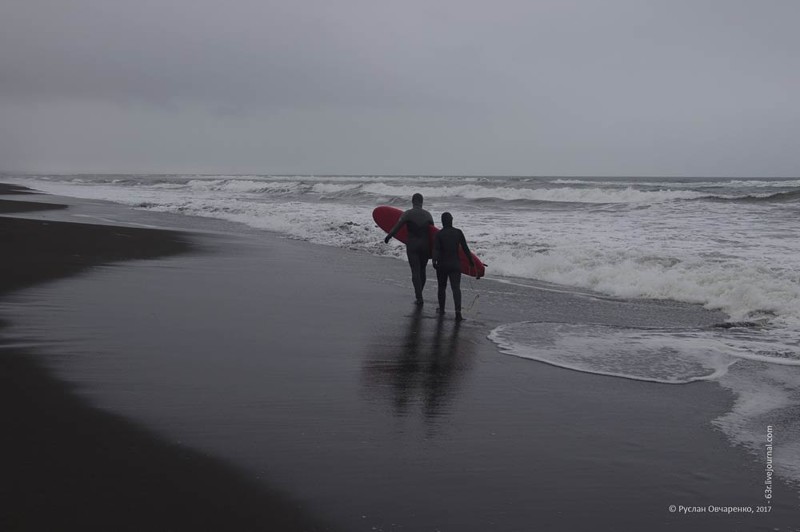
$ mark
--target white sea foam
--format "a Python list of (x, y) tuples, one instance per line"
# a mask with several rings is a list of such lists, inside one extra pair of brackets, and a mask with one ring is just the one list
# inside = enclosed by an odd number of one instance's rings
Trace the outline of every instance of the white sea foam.
[(509, 201), (522, 200), (555, 202), (600, 204), (605, 203), (651, 203), (704, 197), (703, 193), (691, 191), (669, 190), (641, 191), (631, 187), (620, 189), (586, 188), (587, 189), (565, 187), (555, 188), (527, 188), (510, 186), (494, 187), (475, 185), (427, 186), (417, 186), (382, 184), (364, 185), (363, 190), (376, 196), (390, 196), (409, 197), (416, 192), (420, 192), (427, 198), (450, 198), (459, 197), (467, 199), (496, 199)]
[(295, 193), (303, 189), (303, 183), (281, 181), (279, 182), (244, 180), (243, 179), (223, 179), (219, 180), (191, 180), (186, 185), (193, 190), (204, 191), (214, 191), (238, 193), (255, 193), (290, 194)]
[(714, 339), (701, 336), (692, 331), (638, 329), (613, 327), (598, 325), (523, 322), (500, 326), (489, 333), (489, 338), (496, 343), (502, 352), (519, 357), (532, 359), (565, 368), (594, 374), (667, 384), (683, 384), (699, 380), (710, 380), (723, 375), (734, 360), (726, 352), (726, 345)]
[[(677, 187), (689, 189), (706, 188), (734, 189), (741, 188), (800, 188), (800, 179), (755, 179), (745, 180), (739, 179), (710, 181), (697, 179), (696, 180), (664, 181), (645, 180), (647, 187)], [(603, 186), (615, 187), (628, 187), (632, 185), (632, 179), (623, 180), (573, 179), (558, 178), (547, 181), (552, 184), (567, 185)]]
[(541, 253), (527, 253), (511, 248), (485, 253), (485, 260), (493, 265), (493, 272), (497, 274), (538, 279), (558, 284), (580, 287), (623, 298), (669, 299), (700, 304), (710, 309), (724, 310), (735, 320), (748, 320), (763, 315), (781, 316), (785, 321), (800, 325), (800, 287), (794, 265), (776, 262), (770, 266), (767, 259), (750, 263), (739, 260), (729, 260), (722, 264), (711, 261), (698, 254), (692, 257), (675, 258), (676, 254), (665, 253), (651, 254), (654, 250), (607, 250), (603, 246), (574, 248), (564, 246)]
[(771, 427), (775, 449), (773, 453), (773, 468), (777, 475), (796, 484), (800, 484), (800, 405), (800, 368), (790, 368), (759, 364), (744, 364), (735, 366), (718, 382), (733, 393), (735, 401), (731, 411), (712, 421), (732, 442), (747, 449), (763, 463), (767, 441), (767, 427)]
[(521, 322), (502, 325), (493, 330), (488, 336), (507, 354), (533, 359), (567, 368), (585, 372), (666, 383), (685, 383), (697, 380), (708, 380), (720, 377), (730, 365), (738, 360), (756, 361), (774, 365), (800, 368), (800, 331), (785, 329), (714, 328), (709, 330), (683, 329), (630, 328), (595, 325), (540, 322)]
[(361, 186), (360, 184), (348, 183), (343, 184), (335, 183), (316, 183), (311, 188), (312, 192), (320, 194), (335, 194), (360, 190)]
[(734, 394), (735, 400), (731, 410), (712, 421), (734, 444), (745, 447), (763, 462), (769, 425), (775, 440), (774, 469), (781, 478), (800, 484), (800, 356), (800, 330), (750, 329), (745, 328), (702, 330), (676, 329), (642, 329), (580, 324), (520, 322), (499, 326), (488, 335), (503, 353), (586, 373), (667, 384), (685, 384), (702, 380), (714, 380)]

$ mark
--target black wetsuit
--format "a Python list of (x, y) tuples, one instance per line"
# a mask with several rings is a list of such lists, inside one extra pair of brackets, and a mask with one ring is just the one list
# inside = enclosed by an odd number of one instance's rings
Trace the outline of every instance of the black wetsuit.
[(434, 241), (433, 258), (437, 271), (439, 308), (443, 313), (446, 300), (446, 291), (448, 279), (450, 281), (456, 312), (461, 313), (461, 292), (460, 288), (461, 270), (458, 252), (458, 246), (462, 248), (467, 257), (472, 256), (463, 233), (460, 229), (450, 226), (444, 228), (437, 233)]
[(427, 264), (430, 259), (429, 226), (434, 224), (431, 214), (420, 206), (416, 204), (412, 209), (405, 211), (401, 216), (397, 223), (388, 234), (387, 239), (395, 234), (405, 225), (408, 232), (406, 247), (408, 261), (412, 272), (412, 280), (417, 301), (422, 302), (422, 293), (426, 280), (426, 270)]

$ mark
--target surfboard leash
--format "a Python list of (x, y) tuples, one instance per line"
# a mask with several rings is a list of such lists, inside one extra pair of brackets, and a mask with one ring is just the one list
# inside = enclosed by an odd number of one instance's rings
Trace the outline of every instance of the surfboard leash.
[(475, 291), (475, 297), (473, 298), (471, 303), (467, 307), (464, 311), (468, 313), (471, 313), (473, 308), (477, 302), (481, 294), (476, 292), (478, 291), (474, 289), (474, 281), (470, 276), (469, 280), (470, 288), (474, 293)]

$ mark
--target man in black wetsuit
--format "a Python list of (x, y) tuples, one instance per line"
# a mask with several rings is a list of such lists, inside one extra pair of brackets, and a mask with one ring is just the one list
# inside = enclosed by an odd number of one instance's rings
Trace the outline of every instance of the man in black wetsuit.
[(412, 197), (412, 209), (405, 211), (395, 225), (389, 232), (384, 240), (386, 244), (403, 226), (407, 226), (408, 234), (406, 245), (407, 256), (412, 273), (412, 280), (416, 297), (416, 305), (424, 304), (422, 293), (426, 280), (426, 270), (428, 261), (430, 257), (429, 226), (434, 224), (431, 214), (422, 208), (423, 196), (416, 192)]
[(452, 227), (453, 217), (449, 212), (444, 212), (441, 217), (443, 228), (436, 234), (433, 251), (433, 265), (437, 272), (439, 306), (437, 313), (444, 314), (447, 284), (449, 279), (452, 289), (457, 321), (462, 321), (461, 306), (461, 292), (460, 288), (461, 272), (458, 250), (460, 245), (468, 259), (471, 268), (476, 268), (462, 230)]

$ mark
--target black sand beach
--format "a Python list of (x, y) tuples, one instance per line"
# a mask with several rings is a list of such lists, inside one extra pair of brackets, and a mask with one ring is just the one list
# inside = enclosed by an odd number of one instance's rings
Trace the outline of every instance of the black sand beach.
[[(0, 355), (4, 426), (1, 528), (13, 530), (242, 530), (581, 531), (596, 530), (667, 531), (796, 530), (800, 519), (798, 492), (778, 480), (769, 514), (671, 513), (670, 506), (763, 506), (764, 465), (742, 449), (733, 448), (709, 422), (727, 409), (732, 398), (713, 382), (662, 385), (580, 373), (500, 354), (485, 335), (498, 324), (523, 320), (640, 325), (711, 326), (720, 316), (689, 305), (592, 299), (573, 294), (505, 285), (487, 280), (466, 284), (465, 301), (473, 306), (464, 325), (433, 316), (434, 286), (426, 287), (428, 306), (414, 310), (407, 269), (403, 262), (292, 241), (250, 231), (206, 235), (0, 216), (0, 248), (4, 249), (0, 309), (4, 321)], [(153, 221), (160, 217), (110, 207), (123, 218)], [(207, 226), (207, 222), (176, 218), (169, 225)], [(6, 214), (26, 195), (0, 200)]]
[[(159, 439), (153, 432), (112, 413), (94, 408), (76, 395), (74, 386), (55, 378), (30, 349), (0, 336), (0, 417), (3, 421), (0, 492), (0, 530), (330, 530), (306, 517), (296, 503), (258, 483), (216, 458)], [(4, 257), (0, 270), (0, 296), (40, 283), (80, 273), (100, 265), (119, 261), (160, 257), (187, 252), (191, 247), (188, 237), (174, 232), (0, 217), (0, 244)], [(59, 205), (0, 199), (0, 212), (7, 213), (64, 208)], [(0, 184), (0, 194), (21, 194), (27, 191)]]

